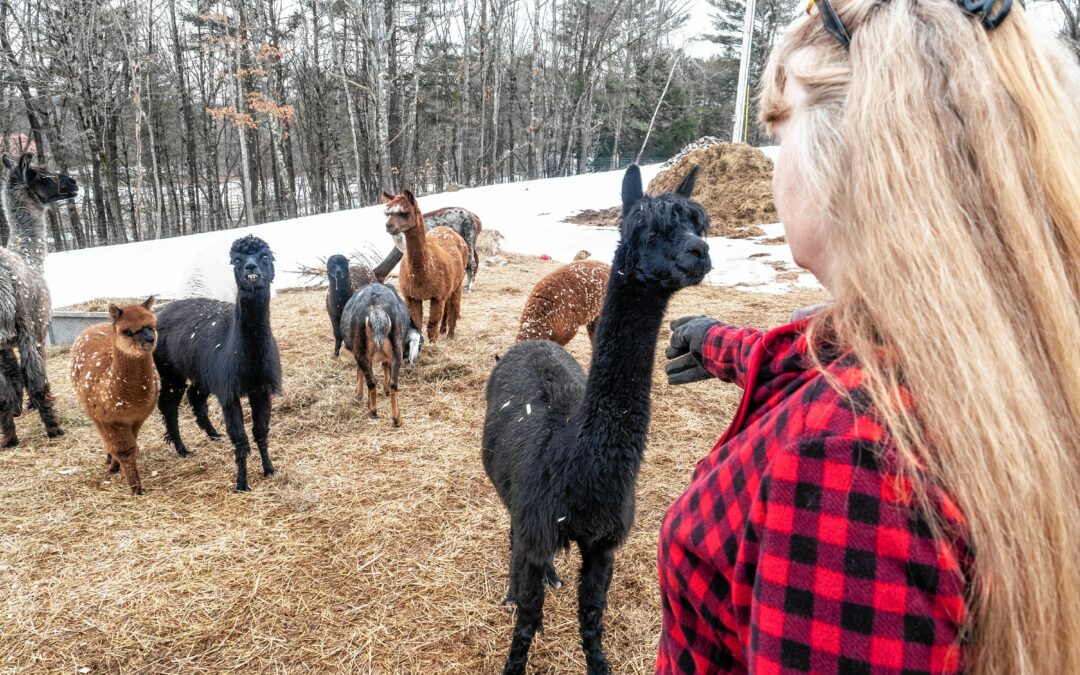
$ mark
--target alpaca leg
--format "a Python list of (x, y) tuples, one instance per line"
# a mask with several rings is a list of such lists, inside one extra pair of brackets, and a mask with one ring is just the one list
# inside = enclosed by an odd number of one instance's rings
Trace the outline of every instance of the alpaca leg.
[(579, 583), (579, 626), (589, 675), (605, 675), (610, 672), (610, 665), (602, 649), (603, 628), (603, 614), (607, 604), (607, 596), (613, 572), (614, 553), (612, 548), (604, 546), (582, 547), (582, 566)]
[(250, 452), (250, 445), (243, 424), (243, 413), (240, 401), (238, 398), (222, 404), (227, 432), (234, 447), (235, 460), (237, 469), (236, 482), (236, 492), (242, 492), (249, 491), (247, 476), (247, 458)]
[(587, 333), (589, 337), (591, 343), (595, 348), (595, 335), (596, 329), (598, 322), (599, 316), (586, 324)]
[(143, 494), (140, 477), (138, 472), (136, 459), (137, 453), (137, 444), (131, 429), (124, 425), (104, 425), (106, 444), (113, 456), (115, 464), (119, 464), (119, 468), (133, 494), (138, 495)]
[(268, 435), (270, 427), (271, 409), (271, 395), (269, 391), (261, 391), (257, 393), (251, 393), (248, 398), (252, 413), (252, 434), (259, 451), (264, 477), (274, 476), (275, 470), (270, 459), (268, 447)]
[(0, 352), (0, 368), (8, 379), (14, 392), (14, 405), (13, 412), (14, 416), (20, 416), (22, 412), (22, 407), (25, 385), (21, 367), (17, 357), (13, 349), (5, 349)]
[(358, 364), (357, 398), (360, 399), (361, 393), (360, 374), (362, 373), (367, 390), (368, 398), (368, 406), (369, 416), (373, 418), (377, 417), (376, 403), (377, 401), (377, 385), (369, 363), (362, 361)]
[(549, 587), (553, 589), (560, 589), (564, 584), (563, 580), (558, 575), (552, 559), (545, 564), (545, 572), (544, 583)]
[(343, 341), (340, 336), (335, 336), (335, 343), (333, 355), (333, 358), (338, 358)]
[(423, 301), (412, 298), (406, 298), (408, 307), (408, 311), (412, 325), (417, 327), (418, 331), (423, 325)]
[[(389, 382), (392, 416), (392, 420), (395, 427), (401, 427), (401, 417), (398, 402), (398, 380), (401, 364), (403, 360), (403, 354), (401, 349), (396, 348), (395, 358), (390, 368), (390, 373)], [(400, 345), (400, 340), (396, 340), (395, 343)]]
[(24, 377), (28, 389), (30, 405), (37, 408), (48, 437), (53, 438), (64, 435), (64, 430), (56, 419), (53, 410), (53, 400), (45, 366), (44, 339), (40, 340), (40, 345), (29, 332), (20, 331), (18, 339)]
[(179, 456), (184, 457), (190, 456), (192, 452), (187, 449), (181, 439), (178, 423), (178, 412), (181, 401), (187, 388), (187, 382), (183, 379), (170, 378), (165, 373), (161, 373), (161, 382), (158, 401), (158, 408), (163, 418), (165, 429), (165, 441), (174, 446)]
[(428, 340), (431, 344), (435, 344), (439, 334), (440, 325), (445, 309), (446, 301), (441, 299), (436, 298), (431, 300), (427, 328), (427, 334)]
[(463, 289), (460, 284), (451, 297), (448, 313), (449, 317), (448, 322), (448, 339), (454, 337), (457, 321), (460, 315), (461, 304)]
[(544, 595), (542, 579), (544, 572), (543, 565), (527, 560), (522, 545), (513, 555), (515, 573), (517, 577), (517, 583), (512, 585), (517, 603), (517, 616), (509, 654), (502, 675), (524, 675), (527, 663), (529, 648), (536, 633), (542, 626)]
[(224, 437), (213, 425), (209, 417), (207, 404), (209, 393), (199, 389), (194, 385), (190, 385), (187, 390), (187, 399), (192, 408), (197, 424), (207, 435), (212, 440), (218, 440)]
[(14, 420), (16, 405), (16, 395), (22, 396), (0, 369), (0, 431), (3, 435), (0, 439), (0, 447), (5, 448), (16, 447), (19, 443)]

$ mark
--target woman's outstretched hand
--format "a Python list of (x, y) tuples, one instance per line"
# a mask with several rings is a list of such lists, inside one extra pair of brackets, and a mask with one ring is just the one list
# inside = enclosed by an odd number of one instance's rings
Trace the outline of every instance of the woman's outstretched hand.
[(665, 357), (670, 360), (665, 367), (669, 384), (676, 385), (700, 381), (713, 377), (703, 366), (702, 351), (703, 343), (710, 328), (721, 323), (714, 319), (702, 316), (688, 316), (674, 320), (671, 324), (672, 335), (668, 346), (665, 351)]

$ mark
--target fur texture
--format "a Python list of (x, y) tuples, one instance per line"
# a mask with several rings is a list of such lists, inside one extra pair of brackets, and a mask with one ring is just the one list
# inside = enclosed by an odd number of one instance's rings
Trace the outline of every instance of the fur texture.
[(85, 411), (94, 423), (106, 446), (106, 461), (112, 472), (121, 471), (133, 494), (143, 494), (137, 466), (138, 437), (142, 424), (152, 412), (158, 400), (159, 380), (154, 365), (152, 352), (156, 344), (156, 317), (150, 310), (155, 301), (153, 295), (143, 303), (119, 307), (110, 304), (111, 322), (92, 326), (83, 331), (71, 349), (71, 377), (76, 394)]
[(552, 558), (557, 550), (575, 541), (583, 558), (579, 584), (579, 624), (589, 674), (609, 673), (610, 667), (602, 648), (603, 618), (616, 548), (625, 540), (633, 523), (636, 479), (643, 457), (650, 415), (651, 375), (658, 333), (668, 301), (677, 289), (700, 282), (712, 267), (704, 239), (709, 219), (700, 205), (689, 200), (695, 172), (691, 172), (677, 193), (651, 198), (643, 195), (639, 168), (631, 166), (624, 177), (622, 230), (597, 330), (592, 364), (587, 380), (580, 367), (564, 349), (548, 341), (525, 341), (515, 344), (495, 367), (488, 381), (482, 455), (484, 468), (511, 516), (511, 553), (509, 602), (517, 605), (516, 623), (504, 674), (524, 674), (531, 642), (543, 619), (544, 581), (557, 584)]
[(584, 260), (562, 266), (538, 281), (531, 290), (520, 319), (517, 340), (550, 340), (565, 346), (576, 334), (580, 326), (585, 324), (590, 340), (594, 340), (595, 327), (603, 304), (606, 287), (611, 269), (606, 263)]
[(356, 398), (362, 400), (362, 383), (367, 385), (369, 414), (376, 418), (377, 388), (375, 373), (378, 367), (382, 366), (384, 394), (391, 398), (392, 420), (395, 427), (402, 426), (397, 396), (399, 370), (404, 357), (405, 337), (411, 324), (407, 308), (401, 298), (393, 288), (380, 284), (372, 284), (359, 289), (348, 302), (342, 316), (342, 324), (346, 347), (352, 352), (357, 364)]
[(216, 396), (222, 408), (228, 435), (233, 445), (237, 469), (236, 491), (248, 491), (246, 460), (251, 448), (244, 429), (241, 397), (246, 396), (251, 407), (253, 435), (259, 451), (265, 478), (274, 473), (268, 450), (272, 395), (281, 391), (281, 368), (278, 347), (271, 331), (269, 315), (270, 287), (274, 277), (273, 254), (265, 242), (253, 235), (234, 241), (230, 253), (239, 300), (234, 304), (203, 298), (177, 300), (162, 308), (158, 314), (159, 345), (153, 356), (161, 379), (159, 406), (166, 428), (166, 440), (173, 444), (180, 456), (191, 455), (181, 440), (178, 425), (178, 407), (186, 391), (198, 425), (212, 439), (222, 438), (208, 417), (207, 400), (210, 394)]
[[(26, 153), (16, 162), (5, 154), (2, 160), (7, 173), (3, 180), (0, 197), (12, 233), (7, 247), (0, 249), (0, 351), (7, 352), (0, 358), (4, 366), (0, 371), (0, 425), (3, 437), (0, 447), (11, 447), (19, 444), (13, 418), (20, 412), (24, 382), (29, 394), (30, 406), (38, 410), (49, 438), (65, 433), (53, 414), (53, 401), (46, 369), (45, 350), (46, 331), (51, 312), (51, 301), (43, 273), (46, 250), (45, 235), (45, 214), (49, 203), (74, 197), (78, 190), (75, 179), (33, 165), (34, 154)], [(18, 348), (22, 366), (16, 369), (14, 351)]]
[[(466, 291), (471, 292), (475, 276), (479, 268), (480, 251), (477, 244), (482, 230), (481, 220), (475, 214), (461, 207), (445, 207), (423, 214), (425, 226), (428, 231), (436, 227), (443, 226), (448, 227), (460, 235), (467, 245), (469, 256), (466, 266)], [(404, 237), (395, 237), (395, 247), (373, 271), (381, 283), (402, 259), (405, 247)]]
[(431, 300), (427, 326), (427, 338), (433, 345), (441, 332), (453, 338), (460, 310), (464, 271), (470, 253), (462, 237), (447, 227), (436, 227), (427, 233), (423, 215), (413, 194), (407, 190), (396, 196), (383, 193), (387, 219), (386, 230), (393, 235), (403, 234), (406, 240), (406, 251), (399, 274), (400, 289), (407, 303), (409, 314), (414, 326), (423, 326), (423, 301)]

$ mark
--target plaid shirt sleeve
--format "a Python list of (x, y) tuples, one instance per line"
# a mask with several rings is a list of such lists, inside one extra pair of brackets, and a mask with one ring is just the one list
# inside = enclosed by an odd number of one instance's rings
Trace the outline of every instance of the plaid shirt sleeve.
[[(960, 671), (958, 634), (965, 612), (963, 575), (954, 548), (932, 537), (926, 524), (909, 506), (909, 494), (897, 494), (903, 482), (879, 469), (872, 449), (864, 442), (842, 439), (804, 442), (777, 455), (761, 487), (759, 498), (757, 572), (752, 591), (750, 648), (747, 661), (751, 672), (948, 673)], [(850, 456), (851, 462), (836, 462), (836, 456)]]
[(702, 348), (702, 364), (709, 373), (718, 379), (744, 387), (750, 367), (751, 355), (755, 346), (759, 343), (764, 333), (759, 330), (751, 328), (739, 328), (722, 323), (711, 328), (706, 335)]

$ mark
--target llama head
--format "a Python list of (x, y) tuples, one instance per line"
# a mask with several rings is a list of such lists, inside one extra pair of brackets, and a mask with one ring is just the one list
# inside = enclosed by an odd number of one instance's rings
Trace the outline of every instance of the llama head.
[(348, 260), (344, 255), (336, 254), (327, 259), (326, 267), (328, 279), (332, 288), (349, 288), (350, 278), (349, 264)]
[(613, 262), (612, 275), (622, 275), (638, 281), (672, 291), (699, 283), (711, 269), (708, 245), (703, 238), (708, 230), (709, 218), (702, 206), (690, 199), (698, 167), (693, 167), (675, 192), (652, 197), (643, 193), (640, 171), (636, 165), (631, 165), (625, 174), (622, 189), (622, 217), (620, 225), (621, 238)]
[(415, 227), (418, 221), (417, 216), (420, 212), (419, 206), (415, 197), (411, 191), (406, 189), (400, 195), (391, 195), (385, 192), (382, 193), (382, 199), (385, 206), (385, 214), (387, 218), (386, 231), (392, 235), (399, 235)]
[(251, 235), (235, 240), (230, 250), (230, 262), (234, 269), (234, 274), (238, 290), (242, 292), (252, 292), (260, 290), (268, 290), (275, 276), (274, 261), (273, 253), (266, 242), (259, 238)]
[(5, 153), (2, 158), (3, 164), (8, 170), (8, 186), (13, 188), (19, 186), (25, 186), (25, 190), (39, 205), (43, 206), (51, 202), (75, 197), (78, 191), (76, 180), (67, 175), (49, 171), (42, 167), (36, 167), (32, 165), (34, 154), (27, 151), (16, 161)]
[(136, 356), (152, 352), (156, 344), (157, 337), (156, 322), (156, 316), (151, 310), (155, 301), (155, 297), (151, 296), (142, 303), (127, 305), (123, 307), (110, 303), (109, 308), (114, 335), (113, 342), (122, 352)]

